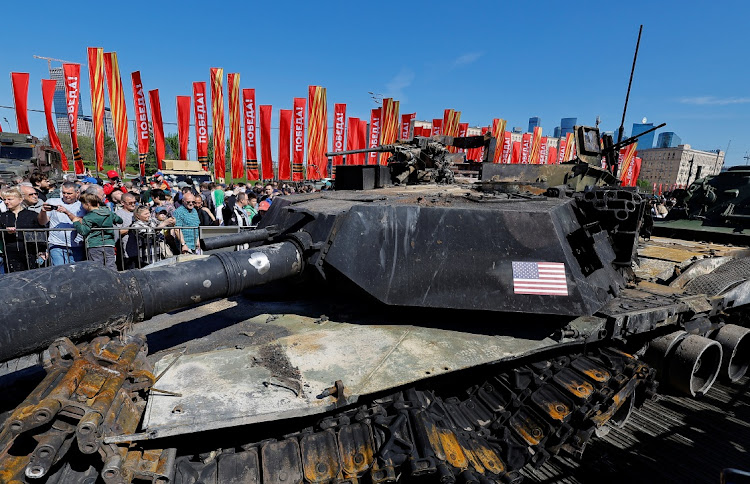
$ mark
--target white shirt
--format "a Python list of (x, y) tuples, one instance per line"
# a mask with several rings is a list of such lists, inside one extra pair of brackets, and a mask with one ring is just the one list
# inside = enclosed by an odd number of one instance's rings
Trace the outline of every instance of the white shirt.
[[(48, 239), (48, 245), (79, 247), (83, 245), (83, 238), (77, 234), (76, 230), (70, 231), (50, 231)], [(74, 229), (73, 224), (70, 219), (66, 214), (54, 210), (49, 212), (46, 212), (50, 220), (49, 225), (51, 229), (57, 228)], [(79, 201), (69, 204), (64, 204), (61, 198), (53, 198), (46, 201), (47, 204), (62, 206), (78, 217), (83, 217), (86, 213)]]

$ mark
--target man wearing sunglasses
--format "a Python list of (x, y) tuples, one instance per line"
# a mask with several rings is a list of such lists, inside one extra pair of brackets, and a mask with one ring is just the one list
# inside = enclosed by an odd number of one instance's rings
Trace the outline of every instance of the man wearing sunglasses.
[(177, 231), (176, 237), (181, 243), (180, 253), (194, 253), (199, 242), (199, 237), (198, 228), (200, 224), (200, 218), (195, 206), (195, 195), (191, 190), (183, 194), (182, 203), (172, 214), (176, 221), (175, 225), (182, 228)]

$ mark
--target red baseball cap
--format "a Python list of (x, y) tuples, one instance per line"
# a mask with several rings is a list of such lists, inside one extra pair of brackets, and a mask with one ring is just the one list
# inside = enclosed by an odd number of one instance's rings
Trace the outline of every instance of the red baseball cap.
[(112, 179), (115, 178), (119, 178), (119, 174), (114, 170), (109, 170), (107, 173), (108, 178)]

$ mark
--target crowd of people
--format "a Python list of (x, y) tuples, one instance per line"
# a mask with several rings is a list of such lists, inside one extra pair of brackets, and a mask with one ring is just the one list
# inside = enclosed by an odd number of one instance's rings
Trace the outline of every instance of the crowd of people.
[(212, 182), (198, 183), (188, 178), (178, 182), (157, 172), (150, 178), (140, 177), (124, 182), (116, 171), (110, 170), (104, 179), (92, 177), (89, 172), (84, 176), (66, 175), (64, 181), (58, 185), (42, 173), (33, 173), (28, 178), (16, 177), (10, 184), (0, 185), (0, 272), (14, 272), (52, 265), (61, 265), (90, 260), (115, 270), (139, 268), (175, 254), (199, 253), (200, 226), (225, 226), (254, 227), (279, 195), (316, 191), (311, 185), (273, 182), (248, 184), (240, 183), (226, 185)]

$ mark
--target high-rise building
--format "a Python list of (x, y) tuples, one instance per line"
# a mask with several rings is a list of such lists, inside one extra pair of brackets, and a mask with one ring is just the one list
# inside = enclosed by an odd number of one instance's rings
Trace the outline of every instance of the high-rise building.
[[(649, 149), (653, 148), (654, 140), (654, 132), (652, 132), (638, 138), (638, 147), (641, 149)], [(633, 127), (632, 129), (631, 136), (636, 136), (654, 127), (653, 123), (647, 123), (644, 118), (644, 123), (633, 123)]]
[(657, 141), (656, 148), (674, 148), (682, 144), (682, 139), (673, 132), (663, 132), (659, 134)]
[(561, 136), (561, 128), (560, 126), (556, 126), (554, 129), (554, 132), (553, 137), (558, 138), (562, 137)]
[(529, 133), (533, 132), (534, 128), (536, 127), (540, 127), (541, 125), (541, 118), (539, 117), (530, 117), (529, 120), (528, 131)]
[(512, 133), (522, 133), (523, 131), (521, 127), (513, 127), (512, 129)]
[(562, 118), (560, 126), (560, 136), (563, 137), (570, 133), (573, 133), (574, 127), (577, 123), (577, 118)]

